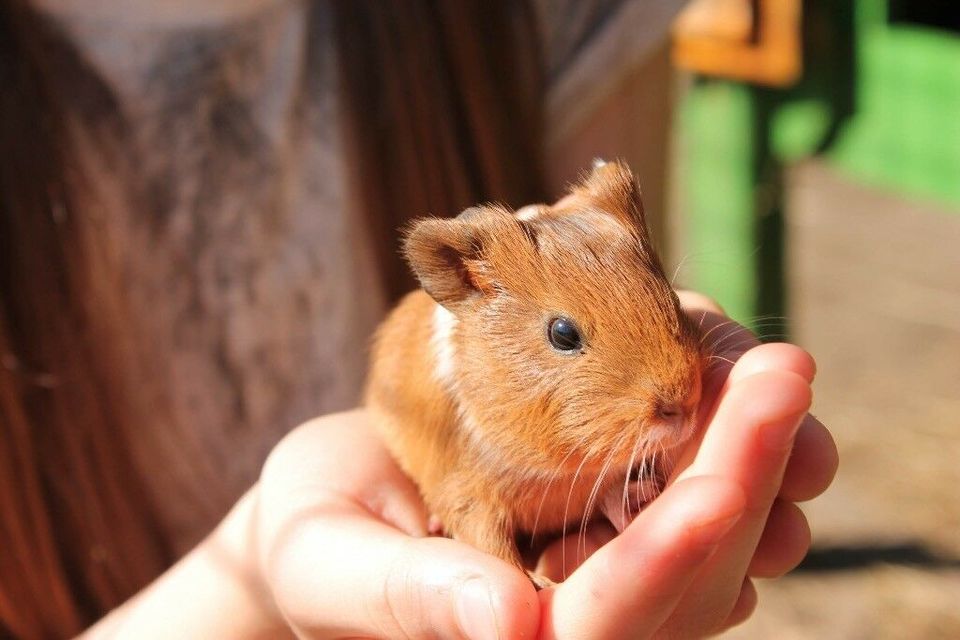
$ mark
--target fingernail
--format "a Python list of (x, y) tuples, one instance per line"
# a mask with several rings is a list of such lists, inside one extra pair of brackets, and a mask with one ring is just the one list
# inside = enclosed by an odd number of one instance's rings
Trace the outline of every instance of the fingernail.
[(499, 640), (499, 634), (496, 614), (494, 610), (491, 594), (485, 582), (480, 579), (473, 578), (466, 581), (461, 587), (457, 596), (456, 607), (458, 622), (463, 633), (469, 638), (479, 640)]
[(781, 452), (791, 448), (796, 434), (806, 415), (806, 413), (792, 422), (790, 426), (785, 429), (782, 422), (766, 424), (761, 427), (761, 439), (766, 447), (772, 451)]

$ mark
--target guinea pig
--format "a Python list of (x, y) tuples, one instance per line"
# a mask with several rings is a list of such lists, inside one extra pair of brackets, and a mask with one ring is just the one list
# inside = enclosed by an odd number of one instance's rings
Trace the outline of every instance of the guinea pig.
[(632, 501), (628, 482), (649, 485), (655, 457), (683, 444), (694, 432), (704, 358), (696, 326), (684, 314), (651, 243), (636, 181), (626, 165), (616, 162), (595, 165), (593, 171), (554, 205), (531, 205), (514, 212), (497, 204), (470, 208), (454, 219), (420, 219), (410, 226), (403, 250), (422, 287), (402, 300), (376, 332), (365, 400), (384, 441), (404, 471), (416, 482), (428, 508), (449, 535), (523, 568), (518, 541), (564, 532), (589, 520), (607, 495), (617, 496), (606, 515), (621, 529), (648, 495)]

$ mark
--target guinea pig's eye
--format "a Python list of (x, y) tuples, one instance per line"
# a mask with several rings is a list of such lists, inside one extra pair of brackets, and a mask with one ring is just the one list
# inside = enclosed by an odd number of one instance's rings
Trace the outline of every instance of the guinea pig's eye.
[(572, 320), (562, 317), (551, 319), (548, 326), (548, 337), (553, 347), (561, 351), (570, 352), (578, 350), (582, 347), (582, 339), (578, 330)]

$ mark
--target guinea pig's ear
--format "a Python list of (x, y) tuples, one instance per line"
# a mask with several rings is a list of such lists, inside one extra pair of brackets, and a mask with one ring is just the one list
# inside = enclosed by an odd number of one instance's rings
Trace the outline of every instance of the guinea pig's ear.
[(493, 283), (487, 263), (483, 258), (483, 240), (485, 235), (482, 223), (484, 211), (480, 206), (466, 210), (455, 219), (422, 219), (415, 221), (406, 236), (403, 249), (407, 259), (425, 291), (441, 305), (448, 306), (477, 294), (490, 294), (493, 290)]
[(598, 159), (594, 161), (592, 172), (573, 190), (575, 194), (586, 196), (596, 202), (598, 206), (644, 234), (646, 233), (646, 226), (640, 188), (633, 174), (627, 165), (620, 161), (607, 162)]

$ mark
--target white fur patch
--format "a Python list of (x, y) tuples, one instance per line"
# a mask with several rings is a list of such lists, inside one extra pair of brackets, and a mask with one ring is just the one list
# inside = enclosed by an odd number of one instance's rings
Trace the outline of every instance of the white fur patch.
[(449, 311), (441, 305), (437, 305), (433, 317), (433, 330), (431, 340), (435, 361), (435, 375), (446, 389), (450, 389), (454, 381), (454, 368), (455, 350), (452, 338), (452, 332), (457, 323), (457, 318)]
[(527, 221), (535, 219), (540, 214), (540, 207), (537, 205), (528, 205), (517, 210), (515, 214), (516, 219), (522, 221)]
[[(491, 443), (472, 414), (457, 398), (455, 368), (456, 349), (451, 337), (458, 321), (453, 314), (441, 305), (437, 305), (433, 314), (432, 323), (431, 345), (434, 359), (434, 376), (454, 398), (460, 429), (469, 438), (477, 464), (482, 465), (496, 473), (506, 473), (504, 452)], [(523, 468), (523, 479), (545, 481), (553, 476), (552, 472), (530, 468)], [(515, 468), (512, 473), (518, 473)]]

